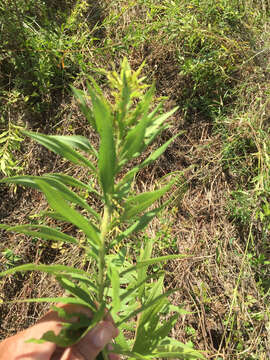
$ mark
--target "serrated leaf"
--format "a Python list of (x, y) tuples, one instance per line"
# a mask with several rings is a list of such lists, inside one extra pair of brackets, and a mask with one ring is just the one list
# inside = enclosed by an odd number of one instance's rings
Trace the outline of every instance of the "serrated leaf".
[[(57, 335), (52, 331), (51, 330), (44, 333), (41, 338), (37, 340), (39, 342), (37, 343), (47, 342), (51, 342), (55, 344), (60, 347), (66, 348), (72, 345), (78, 341), (78, 334), (75, 334), (70, 331), (68, 332), (63, 329), (62, 329), (58, 335)], [(30, 339), (31, 342), (35, 342), (35, 339)]]

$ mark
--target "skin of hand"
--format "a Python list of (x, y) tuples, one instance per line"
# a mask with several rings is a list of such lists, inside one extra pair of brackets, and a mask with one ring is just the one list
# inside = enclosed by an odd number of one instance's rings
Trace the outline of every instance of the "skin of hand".
[[(32, 338), (40, 339), (46, 331), (54, 331), (56, 335), (60, 332), (62, 325), (62, 321), (59, 317), (57, 311), (49, 311), (46, 315), (39, 320), (35, 325), (5, 340), (0, 343), (0, 360), (94, 360), (107, 344), (108, 344), (118, 335), (118, 331), (109, 315), (86, 334), (86, 336), (73, 346), (66, 348), (61, 348), (51, 342), (47, 342), (42, 344), (28, 343), (24, 342)], [(67, 313), (81, 313), (91, 317), (91, 312), (88, 308), (78, 305), (57, 305), (64, 308)], [(115, 354), (109, 354), (110, 360), (120, 360), (119, 356)], [(71, 319), (71, 321), (76, 321), (76, 319)]]

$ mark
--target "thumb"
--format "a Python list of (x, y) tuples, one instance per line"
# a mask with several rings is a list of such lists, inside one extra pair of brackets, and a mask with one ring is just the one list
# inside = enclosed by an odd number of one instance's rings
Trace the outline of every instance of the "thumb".
[(104, 348), (106, 345), (112, 341), (112, 339), (118, 335), (118, 331), (110, 321), (102, 321), (95, 326), (92, 330), (88, 332), (82, 340), (77, 344), (73, 347), (87, 360), (94, 360), (97, 356)]

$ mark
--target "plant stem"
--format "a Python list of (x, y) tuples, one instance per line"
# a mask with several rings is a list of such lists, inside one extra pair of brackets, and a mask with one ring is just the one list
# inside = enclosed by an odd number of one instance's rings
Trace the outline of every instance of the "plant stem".
[(99, 292), (98, 299), (99, 303), (102, 303), (103, 299), (105, 283), (105, 272), (106, 263), (105, 265), (106, 245), (106, 235), (108, 231), (110, 220), (111, 214), (110, 207), (107, 205), (104, 206), (104, 211), (102, 220), (101, 225), (101, 244), (99, 252), (99, 272), (98, 276), (99, 282)]

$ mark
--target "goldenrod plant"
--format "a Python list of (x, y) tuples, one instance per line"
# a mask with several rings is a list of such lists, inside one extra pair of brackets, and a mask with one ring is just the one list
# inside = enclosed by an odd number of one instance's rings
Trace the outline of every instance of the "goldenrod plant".
[[(184, 255), (171, 255), (155, 258), (151, 257), (153, 242), (149, 237), (146, 243), (142, 244), (138, 261), (127, 256), (126, 248), (131, 235), (144, 229), (167, 202), (162, 198), (172, 187), (176, 180), (175, 176), (164, 185), (156, 190), (137, 194), (133, 189), (134, 178), (139, 171), (157, 159), (175, 139), (174, 136), (153, 152), (143, 161), (135, 161), (164, 129), (169, 127), (167, 120), (177, 109), (162, 114), (162, 103), (153, 108), (154, 86), (146, 86), (140, 74), (142, 69), (131, 71), (128, 61), (124, 58), (119, 75), (116, 71), (106, 73), (111, 89), (111, 103), (106, 99), (96, 82), (91, 77), (87, 94), (77, 89), (73, 89), (82, 111), (93, 128), (99, 135), (99, 147), (98, 151), (84, 136), (64, 136), (46, 135), (25, 131), (25, 134), (55, 153), (88, 171), (89, 181), (85, 182), (65, 174), (49, 174), (41, 176), (15, 176), (1, 180), (1, 182), (31, 187), (40, 191), (44, 194), (51, 209), (47, 216), (73, 224), (84, 237), (84, 242), (53, 227), (32, 224), (12, 226), (2, 224), (0, 228), (51, 241), (78, 244), (92, 263), (91, 272), (63, 265), (26, 264), (9, 269), (0, 274), (2, 276), (21, 271), (43, 271), (54, 276), (69, 296), (54, 298), (33, 299), (30, 301), (71, 303), (84, 305), (92, 311), (94, 317), (90, 320), (81, 315), (78, 324), (65, 324), (58, 337), (52, 332), (45, 333), (40, 341), (51, 341), (61, 346), (69, 346), (77, 342), (109, 312), (120, 331), (112, 351), (130, 359), (157, 359), (161, 358), (188, 359), (204, 359), (203, 355), (189, 346), (170, 337), (171, 330), (183, 310), (170, 304), (168, 297), (174, 290), (164, 291), (164, 271), (151, 271), (152, 265), (172, 259), (184, 257)], [(91, 196), (97, 197), (102, 205), (101, 213), (91, 205)], [(101, 355), (104, 359), (108, 359), (108, 350), (104, 349)], [(67, 316), (63, 309), (58, 310), (63, 318)], [(158, 206), (151, 206), (159, 200)], [(128, 333), (128, 339), (124, 336)]]

